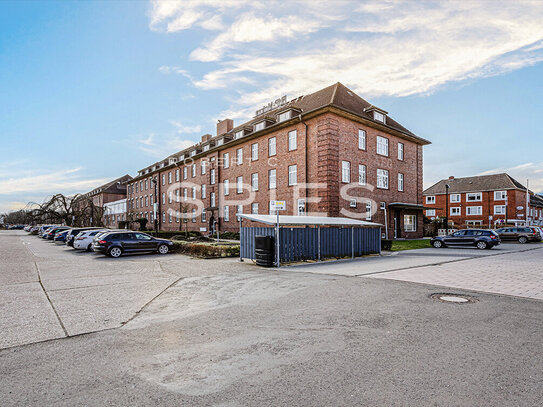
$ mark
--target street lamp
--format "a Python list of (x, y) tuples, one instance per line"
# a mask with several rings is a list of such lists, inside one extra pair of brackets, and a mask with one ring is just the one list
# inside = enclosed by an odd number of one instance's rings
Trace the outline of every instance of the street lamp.
[(449, 210), (448, 206), (449, 200), (449, 191), (450, 185), (446, 183), (445, 185), (446, 191), (446, 204), (445, 223), (445, 235), (448, 235), (448, 216)]
[(158, 192), (157, 190), (158, 186), (158, 182), (156, 178), (152, 178), (151, 181), (154, 186), (155, 198), (153, 205), (154, 217), (154, 227), (156, 235), (157, 237), (158, 235), (158, 216), (157, 218), (158, 212), (158, 201), (159, 203), (158, 196)]

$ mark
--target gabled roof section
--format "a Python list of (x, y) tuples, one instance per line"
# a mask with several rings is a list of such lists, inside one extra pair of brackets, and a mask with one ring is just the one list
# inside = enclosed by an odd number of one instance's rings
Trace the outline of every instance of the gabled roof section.
[(124, 193), (126, 190), (126, 183), (133, 178), (127, 174), (125, 175), (98, 187), (88, 193), (90, 196), (95, 195), (99, 193)]
[(506, 173), (501, 173), (499, 174), (495, 174), (479, 176), (460, 178), (447, 179), (441, 180), (423, 192), (424, 195), (434, 195), (445, 194), (446, 184), (450, 185), (449, 193), (457, 193), (474, 192), (507, 190), (518, 189), (524, 190), (527, 188)]

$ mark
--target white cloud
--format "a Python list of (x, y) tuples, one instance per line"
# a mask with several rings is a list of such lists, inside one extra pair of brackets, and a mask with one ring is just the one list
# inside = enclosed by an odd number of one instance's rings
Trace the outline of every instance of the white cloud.
[[(173, 134), (162, 135), (158, 137), (154, 134), (150, 134), (149, 136), (137, 140), (137, 147), (142, 151), (155, 158), (161, 159), (166, 157), (171, 154), (189, 147), (196, 143), (192, 140), (186, 139)], [(197, 132), (200, 126), (193, 126), (192, 128), (184, 126), (183, 130), (192, 130), (188, 132), (183, 133), (192, 133)], [(172, 122), (172, 124), (182, 126), (176, 122)], [(176, 132), (180, 134), (180, 131)]]
[(9, 195), (23, 192), (42, 193), (65, 193), (84, 192), (97, 186), (106, 183), (107, 179), (96, 178), (90, 179), (85, 177), (82, 173), (81, 168), (68, 169), (52, 172), (37, 170), (31, 174), (15, 177), (0, 177), (0, 195)]
[(196, 125), (190, 126), (184, 125), (177, 121), (173, 120), (169, 122), (176, 128), (176, 132), (180, 134), (185, 133), (191, 134), (198, 133), (202, 131), (202, 126), (200, 125)]
[(497, 168), (483, 172), (478, 175), (486, 175), (500, 173), (507, 173), (525, 186), (527, 179), (529, 182), (529, 189), (537, 193), (543, 193), (543, 162), (539, 163), (533, 163), (529, 162), (508, 168)]
[(232, 112), (244, 112), (277, 95), (286, 94), (294, 97), (340, 81), (365, 97), (385, 95), (400, 96), (431, 93), (447, 83), (498, 75), (543, 61), (543, 7), (540, 1), (490, 2), (392, 1), (368, 1), (361, 4), (345, 1), (292, 1), (192, 0), (163, 4), (158, 0), (152, 2), (150, 26), (154, 29), (172, 33), (199, 27), (208, 31), (195, 45), (190, 58), (200, 61), (209, 61), (214, 63), (203, 64), (204, 74), (198, 76), (178, 67), (166, 68), (160, 70), (187, 76), (196, 87), (204, 89), (227, 88), (239, 93), (231, 107)]

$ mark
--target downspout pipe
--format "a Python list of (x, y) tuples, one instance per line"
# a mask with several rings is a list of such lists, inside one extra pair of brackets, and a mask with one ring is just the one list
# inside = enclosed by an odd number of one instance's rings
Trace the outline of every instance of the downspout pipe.
[(305, 173), (305, 179), (304, 181), (306, 185), (304, 189), (305, 195), (305, 213), (307, 214), (309, 211), (309, 194), (307, 186), (308, 176), (308, 133), (307, 135), (308, 130), (308, 126), (306, 122), (302, 120), (302, 115), (301, 113), (298, 117), (300, 122), (305, 126), (304, 136), (305, 138), (305, 157), (304, 161), (305, 169), (304, 175)]

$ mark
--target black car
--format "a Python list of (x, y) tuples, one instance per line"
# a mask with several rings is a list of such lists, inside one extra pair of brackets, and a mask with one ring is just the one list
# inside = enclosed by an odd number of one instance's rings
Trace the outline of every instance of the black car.
[(68, 227), (54, 227), (56, 228), (51, 228), (46, 231), (42, 237), (45, 239), (49, 240), (53, 240), (55, 236), (56, 233), (69, 229)]
[(501, 242), (500, 237), (494, 231), (479, 229), (468, 229), (466, 230), (459, 230), (447, 236), (440, 236), (432, 238), (431, 241), (432, 246), (439, 248), (450, 246), (472, 246), (481, 249), (490, 249), (500, 244)]
[(145, 233), (131, 231), (125, 232), (115, 231), (100, 235), (94, 239), (91, 247), (93, 251), (102, 253), (115, 258), (119, 257), (124, 253), (151, 252), (157, 252), (161, 254), (167, 254), (174, 243), (171, 240), (155, 238)]

